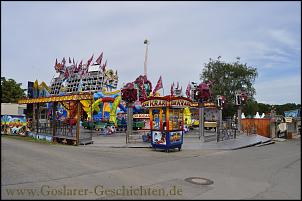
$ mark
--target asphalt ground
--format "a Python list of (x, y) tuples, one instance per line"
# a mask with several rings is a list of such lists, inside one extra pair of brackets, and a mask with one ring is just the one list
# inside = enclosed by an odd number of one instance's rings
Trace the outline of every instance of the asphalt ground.
[(168, 153), (161, 151), (155, 151), (149, 148), (117, 148), (97, 146), (73, 146), (54, 144), (39, 143), (13, 139), (6, 137), (1, 137), (1, 199), (301, 199), (301, 138), (293, 139), (258, 147), (254, 146), (235, 150), (199, 149), (185, 149)]

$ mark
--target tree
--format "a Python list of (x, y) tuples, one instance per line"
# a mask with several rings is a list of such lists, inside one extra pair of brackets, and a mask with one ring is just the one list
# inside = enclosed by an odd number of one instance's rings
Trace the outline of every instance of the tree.
[(284, 115), (285, 110), (286, 111), (293, 110), (301, 108), (301, 105), (300, 104), (290, 103), (285, 103), (287, 104), (279, 105), (274, 105), (274, 106), (276, 109), (276, 114), (280, 115)]
[(26, 89), (22, 89), (21, 87), (21, 83), (16, 83), (16, 81), (12, 79), (5, 80), (7, 79), (5, 77), (1, 77), (1, 102), (6, 103), (17, 103), (17, 101), (21, 98), (25, 97), (25, 93)]
[(253, 86), (255, 79), (258, 75), (256, 68), (248, 66), (245, 64), (240, 63), (240, 59), (238, 56), (236, 62), (232, 63), (227, 63), (220, 60), (220, 55), (217, 60), (213, 60), (210, 58), (209, 62), (205, 64), (201, 74), (200, 78), (203, 82), (207, 82), (211, 81), (212, 83), (211, 89), (213, 94), (214, 98), (218, 95), (223, 95), (226, 99), (226, 107), (223, 112), (223, 116), (233, 116), (233, 114), (236, 114), (235, 99), (235, 95), (237, 91), (244, 91), (248, 95), (249, 99), (254, 100), (254, 96), (256, 92), (255, 88)]
[(256, 111), (257, 113), (258, 111), (260, 115), (262, 114), (261, 112), (260, 114), (259, 109), (257, 101), (251, 100), (253, 99), (248, 99), (246, 104), (243, 109), (242, 112), (244, 112), (244, 113), (246, 117), (250, 116), (248, 117), (253, 117), (256, 113)]

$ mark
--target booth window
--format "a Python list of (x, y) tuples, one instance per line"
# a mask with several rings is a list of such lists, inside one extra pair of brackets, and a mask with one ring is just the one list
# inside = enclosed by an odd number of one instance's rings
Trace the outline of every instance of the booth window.
[[(167, 129), (166, 124), (167, 126), (166, 121), (166, 110), (164, 109), (153, 109), (152, 112), (152, 123), (153, 121), (152, 129), (155, 130), (165, 130)], [(161, 117), (159, 116), (162, 115)]]
[(160, 130), (160, 110), (158, 109), (153, 109), (152, 112), (152, 120), (153, 124), (152, 127), (153, 127), (152, 129), (156, 130)]
[(179, 109), (170, 109), (169, 122), (169, 129), (172, 130), (181, 130), (182, 128), (182, 122), (183, 116), (181, 115), (183, 115), (181, 110)]

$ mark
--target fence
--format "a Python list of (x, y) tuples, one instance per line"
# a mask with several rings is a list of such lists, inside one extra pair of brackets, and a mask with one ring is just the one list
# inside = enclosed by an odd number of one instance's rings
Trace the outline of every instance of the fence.
[(270, 119), (268, 118), (256, 118), (258, 119), (250, 118), (246, 118), (241, 120), (241, 125), (242, 131), (248, 134), (257, 134), (266, 137), (271, 137), (270, 130)]

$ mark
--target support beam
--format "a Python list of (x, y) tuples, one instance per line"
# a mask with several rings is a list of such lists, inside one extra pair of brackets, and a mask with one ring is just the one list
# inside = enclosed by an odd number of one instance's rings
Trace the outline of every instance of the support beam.
[(76, 145), (79, 145), (80, 129), (80, 118), (81, 106), (80, 101), (78, 101), (76, 102), (77, 106), (77, 116), (76, 131)]
[(223, 126), (222, 121), (222, 110), (220, 107), (219, 112), (219, 126), (218, 124), (219, 128), (220, 130)]
[(126, 144), (130, 143), (129, 142), (129, 136), (132, 134), (133, 130), (132, 132), (133, 128), (133, 104), (131, 103), (132, 104), (128, 104), (127, 115), (127, 125), (126, 140)]
[(34, 132), (36, 128), (36, 105), (38, 104), (34, 103), (33, 104), (33, 110), (32, 125), (32, 132)]
[(39, 133), (39, 125), (40, 111), (40, 105), (38, 102), (37, 106), (36, 121), (36, 133)]
[(199, 132), (200, 130), (199, 135), (199, 140), (202, 138), (203, 143), (204, 141), (204, 108), (202, 103), (199, 103)]
[(239, 134), (241, 131), (241, 117), (242, 111), (241, 110), (241, 106), (238, 106), (238, 110), (237, 114), (238, 118), (237, 126)]
[(52, 141), (55, 142), (55, 138), (54, 137), (56, 134), (56, 128), (57, 130), (56, 126), (57, 128), (56, 117), (57, 103), (58, 102), (53, 102), (52, 113), (53, 117), (52, 115), (52, 124), (53, 128), (52, 135), (53, 136)]

